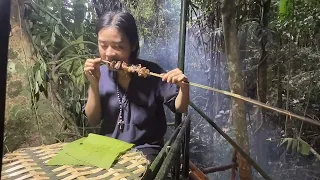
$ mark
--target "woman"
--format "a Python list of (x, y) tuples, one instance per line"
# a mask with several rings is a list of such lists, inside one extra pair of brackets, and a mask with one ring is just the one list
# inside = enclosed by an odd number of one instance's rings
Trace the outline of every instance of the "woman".
[[(102, 119), (100, 134), (135, 144), (137, 149), (143, 152), (150, 161), (154, 160), (164, 144), (163, 139), (166, 132), (166, 119), (163, 104), (167, 105), (173, 112), (178, 112), (182, 113), (186, 112), (189, 101), (189, 85), (182, 82), (187, 80), (186, 76), (178, 69), (166, 72), (155, 63), (138, 59), (139, 43), (137, 28), (135, 21), (132, 15), (126, 12), (115, 12), (111, 11), (103, 15), (97, 23), (96, 31), (98, 38), (98, 42), (100, 58), (92, 59), (87, 59), (84, 66), (84, 70), (86, 77), (90, 83), (90, 87), (88, 93), (88, 99), (84, 110), (90, 125), (94, 126), (99, 125)], [(124, 71), (114, 71), (105, 65), (100, 65), (102, 60), (111, 61), (113, 60), (122, 61), (128, 64), (140, 64), (148, 69), (152, 72), (162, 74), (162, 78), (149, 76), (145, 78), (141, 77), (134, 73), (127, 73)], [(179, 89), (174, 85), (178, 85)]]

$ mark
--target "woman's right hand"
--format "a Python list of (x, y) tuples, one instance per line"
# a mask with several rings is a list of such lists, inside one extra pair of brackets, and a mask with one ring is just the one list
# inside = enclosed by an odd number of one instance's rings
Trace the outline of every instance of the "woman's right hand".
[(90, 83), (91, 87), (92, 86), (98, 87), (101, 74), (100, 72), (100, 68), (101, 58), (96, 58), (94, 59), (87, 59), (84, 65), (84, 72), (86, 77)]

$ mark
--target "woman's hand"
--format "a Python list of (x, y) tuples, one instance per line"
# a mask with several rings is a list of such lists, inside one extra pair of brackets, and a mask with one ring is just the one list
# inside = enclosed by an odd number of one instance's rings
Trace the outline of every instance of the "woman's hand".
[(187, 77), (186, 77), (180, 69), (176, 68), (176, 69), (170, 71), (166, 73), (162, 74), (162, 80), (172, 84), (176, 84), (180, 87), (179, 90), (178, 94), (175, 100), (175, 107), (177, 111), (177, 112), (184, 113), (187, 111), (189, 102), (189, 85)]
[(86, 77), (89, 81), (91, 86), (98, 87), (101, 74), (100, 72), (100, 68), (101, 58), (96, 58), (94, 59), (87, 59), (84, 65), (84, 72), (86, 76)]
[(162, 74), (162, 80), (172, 84), (176, 84), (181, 87), (185, 86), (183, 85), (188, 85), (188, 80), (187, 78), (180, 69), (176, 68), (176, 69), (170, 71), (166, 73)]

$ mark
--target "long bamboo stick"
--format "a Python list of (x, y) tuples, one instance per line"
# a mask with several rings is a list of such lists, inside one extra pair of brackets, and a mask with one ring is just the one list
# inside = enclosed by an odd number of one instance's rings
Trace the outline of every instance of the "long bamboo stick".
[[(318, 122), (309, 118), (298, 115), (293, 113), (289, 111), (274, 107), (271, 106), (261, 102), (245, 97), (238, 94), (232, 93), (227, 91), (221, 90), (211, 87), (191, 82), (188, 83), (192, 86), (193, 86), (213, 91), (226, 95), (239, 99), (243, 100), (249, 103), (259, 106), (287, 115), (291, 118), (292, 117), (294, 117), (303, 121), (316, 125), (320, 126), (320, 122)], [(156, 73), (150, 72), (150, 75), (153, 76), (162, 78), (162, 76), (161, 75)]]
[[(242, 96), (241, 95), (226, 91), (203, 85), (191, 82), (185, 82), (192, 86), (198, 87), (204, 89), (213, 91), (229, 96), (239, 99), (258, 106), (263, 107), (267, 109), (275, 111), (282, 114), (287, 115), (291, 118), (292, 117), (294, 117), (305, 122), (307, 122), (315, 125), (320, 126), (320, 122), (314, 120), (310, 118), (305, 117), (300, 115), (295, 114), (291, 112), (280, 108), (274, 107), (271, 106), (261, 102)], [(149, 72), (149, 75), (157, 77), (162, 78), (162, 75), (153, 72)], [(110, 63), (111, 62), (105, 61), (102, 62), (106, 63)]]

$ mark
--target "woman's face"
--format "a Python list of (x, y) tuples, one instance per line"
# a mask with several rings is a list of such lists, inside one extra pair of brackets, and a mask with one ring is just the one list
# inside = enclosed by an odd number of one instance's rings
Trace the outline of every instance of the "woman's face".
[(104, 60), (112, 61), (113, 60), (123, 61), (127, 63), (129, 63), (129, 58), (132, 51), (132, 49), (128, 40), (127, 37), (122, 34), (117, 28), (113, 27), (108, 27), (100, 30), (98, 34), (98, 42), (100, 57)]

